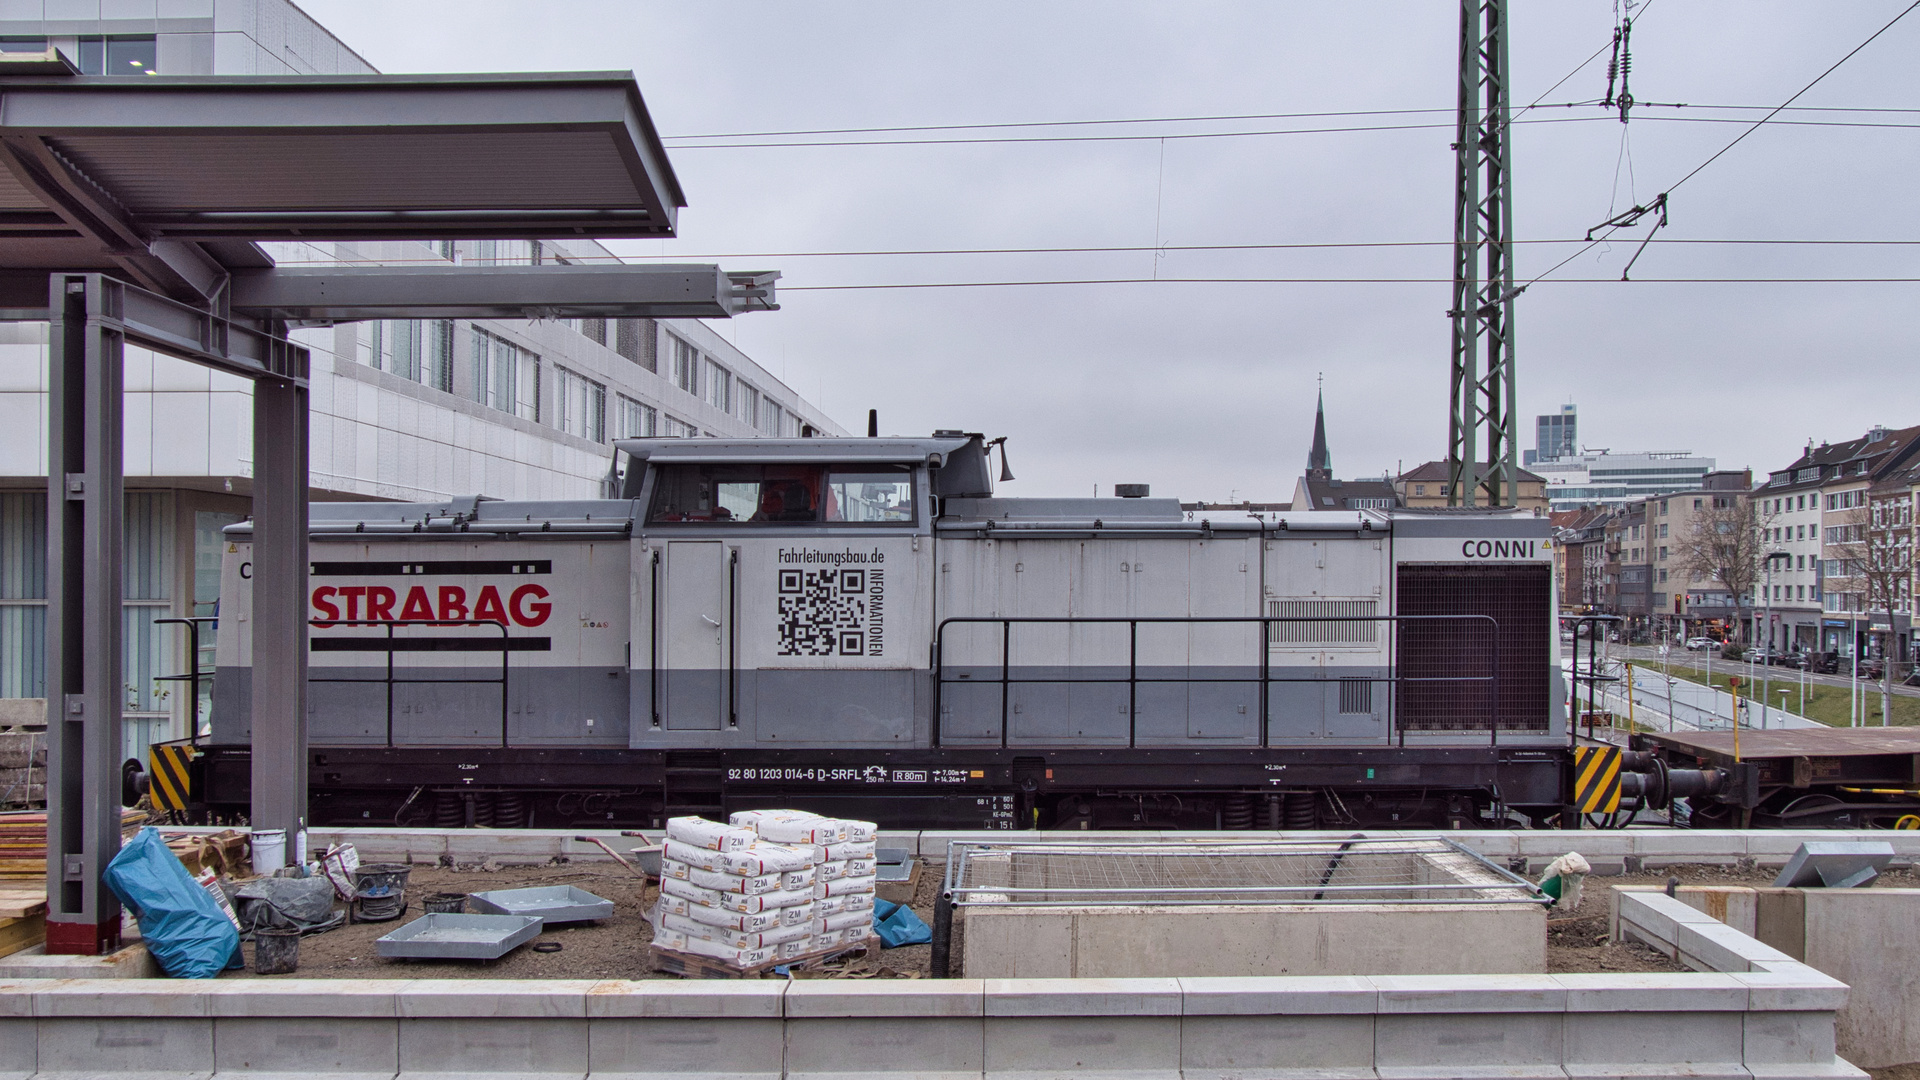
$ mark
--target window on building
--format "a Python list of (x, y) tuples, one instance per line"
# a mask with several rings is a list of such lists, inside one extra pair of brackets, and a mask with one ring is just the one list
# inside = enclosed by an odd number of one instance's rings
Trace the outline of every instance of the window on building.
[(691, 344), (677, 337), (670, 337), (673, 351), (673, 378), (675, 385), (685, 392), (698, 396), (700, 391), (699, 374), (699, 352)]
[(1658, 571), (1658, 582), (1663, 584), (1668, 581), (1668, 572), (1665, 568)]
[(589, 339), (603, 346), (607, 344), (607, 320), (603, 318), (585, 318), (580, 321), (580, 333)]
[(761, 416), (757, 427), (762, 433), (775, 437), (783, 436), (783, 409), (777, 401), (770, 397), (762, 397)]
[(728, 369), (709, 359), (705, 367), (705, 399), (708, 404), (723, 413), (731, 413), (732, 376)]
[(664, 429), (662, 433), (665, 437), (691, 438), (697, 434), (697, 428), (693, 425), (669, 415), (664, 418)]
[(453, 342), (454, 326), (452, 320), (387, 320), (366, 323), (363, 361), (374, 367), (442, 391), (452, 391)]
[(595, 442), (605, 441), (606, 390), (604, 385), (564, 367), (554, 366), (554, 425), (566, 433)]
[(1808, 526), (1808, 539), (1813, 540), (1818, 540), (1820, 533), (1820, 526), (1817, 524)]
[(750, 427), (755, 426), (759, 412), (760, 395), (756, 389), (744, 381), (737, 381), (734, 390), (734, 411)]
[(642, 320), (622, 318), (615, 321), (613, 347), (619, 355), (651, 372), (658, 372), (653, 350), (648, 345), (643, 329), (652, 326)]
[(1668, 531), (1669, 527), (1667, 523), (1661, 523), (1659, 527), (1658, 536), (1661, 538), (1666, 538), (1670, 535)]
[(158, 75), (156, 37), (152, 35), (81, 36), (76, 43), (77, 56), (73, 59), (84, 75)]
[(618, 438), (647, 438), (656, 436), (658, 428), (658, 412), (652, 407), (622, 395), (617, 395), (617, 422)]
[(1660, 546), (1658, 557), (1660, 560), (1665, 561), (1668, 557), (1668, 546)]
[(541, 420), (539, 356), (476, 327), (473, 338), (473, 384), (475, 401), (536, 423)]

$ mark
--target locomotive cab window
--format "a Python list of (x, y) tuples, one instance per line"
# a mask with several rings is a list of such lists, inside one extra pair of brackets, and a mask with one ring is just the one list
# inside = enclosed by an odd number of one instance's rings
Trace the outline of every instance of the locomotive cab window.
[(914, 486), (910, 466), (848, 466), (745, 464), (741, 465), (667, 465), (660, 467), (648, 520), (650, 524), (692, 523), (709, 524), (778, 524), (787, 523), (912, 524), (915, 520)]

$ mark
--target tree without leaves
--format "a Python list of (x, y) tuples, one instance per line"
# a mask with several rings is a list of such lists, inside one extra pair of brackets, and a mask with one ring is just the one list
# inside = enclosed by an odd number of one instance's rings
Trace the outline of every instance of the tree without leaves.
[[(1739, 491), (1713, 495), (1711, 505), (1695, 511), (1685, 527), (1670, 540), (1670, 563), (1688, 579), (1717, 583), (1729, 592), (1735, 606), (1750, 602), (1764, 570), (1765, 544), (1762, 518), (1756, 502)], [(1735, 618), (1736, 632), (1742, 644), (1747, 640), (1749, 618)]]

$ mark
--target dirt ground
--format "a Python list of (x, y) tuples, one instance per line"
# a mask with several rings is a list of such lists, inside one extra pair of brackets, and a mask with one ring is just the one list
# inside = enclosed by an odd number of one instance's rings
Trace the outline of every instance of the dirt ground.
[[(354, 978), (645, 979), (678, 977), (652, 970), (650, 959), (651, 925), (646, 916), (659, 890), (613, 863), (575, 863), (554, 865), (446, 868), (415, 865), (408, 878), (408, 913), (393, 921), (342, 925), (337, 929), (300, 938), (297, 978)], [(538, 885), (573, 885), (615, 903), (613, 917), (597, 922), (556, 926), (495, 961), (440, 961), (380, 958), (374, 941), (420, 915), (422, 897), (441, 892), (474, 892)], [(878, 957), (840, 961), (821, 971), (796, 973), (796, 977), (924, 978), (929, 968), (931, 947), (923, 945), (884, 950)], [(940, 879), (937, 873), (923, 872), (912, 907), (929, 925)], [(252, 973), (252, 944), (245, 945), (249, 969), (226, 973), (223, 978), (273, 978)], [(558, 943), (558, 952), (535, 952), (534, 944)]]
[[(645, 916), (658, 891), (616, 864), (575, 862), (555, 865), (453, 868), (414, 866), (408, 884), (409, 911), (403, 918), (383, 923), (353, 924), (300, 939), (298, 978), (359, 978), (646, 979), (678, 977), (653, 971), (650, 960), (651, 925)], [(378, 956), (374, 940), (419, 915), (421, 898), (436, 892), (470, 892), (526, 886), (571, 884), (615, 903), (614, 916), (600, 922), (555, 927), (496, 961), (389, 960)], [(1684, 885), (1771, 885), (1775, 871), (1706, 866), (1681, 866), (1635, 875), (1588, 878), (1580, 910), (1549, 918), (1547, 961), (1549, 973), (1598, 972), (1671, 972), (1688, 970), (1637, 942), (1613, 943), (1607, 940), (1608, 889), (1615, 884), (1664, 885), (1671, 876)], [(884, 950), (874, 957), (850, 958), (795, 977), (923, 978), (928, 976), (932, 947), (923, 945)], [(911, 907), (930, 925), (941, 876), (937, 863), (924, 866)], [(1876, 886), (1916, 887), (1920, 875), (1905, 868), (1883, 873)], [(1875, 1080), (1920, 1080), (1920, 1067), (1910, 1075), (1887, 1070)], [(559, 952), (534, 952), (533, 943), (559, 943)], [(222, 977), (257, 978), (250, 969)]]

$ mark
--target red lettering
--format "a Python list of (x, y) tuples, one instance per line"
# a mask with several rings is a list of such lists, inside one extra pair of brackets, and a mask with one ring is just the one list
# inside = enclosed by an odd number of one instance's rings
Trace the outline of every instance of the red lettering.
[(396, 595), (393, 589), (381, 586), (372, 586), (367, 589), (367, 602), (368, 616), (369, 620), (389, 621), (393, 619), (392, 608), (396, 600)]
[(425, 589), (419, 586), (412, 586), (408, 593), (400, 615), (400, 620), (433, 620), (435, 616), (433, 608)]
[(456, 586), (441, 586), (438, 591), (439, 601), (439, 619), (448, 621), (465, 620), (468, 616), (465, 604), (466, 596), (464, 589)]
[(508, 622), (508, 617), (496, 587), (486, 586), (481, 589), (475, 604), (472, 617), (477, 620), (492, 620), (505, 626)]
[(338, 595), (345, 601), (346, 619), (350, 621), (359, 620), (359, 600), (367, 591), (366, 586), (350, 586), (338, 588)]
[(340, 616), (337, 606), (331, 602), (330, 598), (336, 595), (337, 590), (330, 586), (324, 586), (314, 590), (312, 597), (312, 604), (323, 619), (330, 621), (338, 620)]
[(546, 589), (536, 584), (525, 584), (515, 589), (509, 599), (513, 620), (523, 626), (534, 627), (543, 624), (549, 617), (553, 605), (543, 602), (526, 602), (530, 596), (536, 601), (544, 601), (549, 595)]

